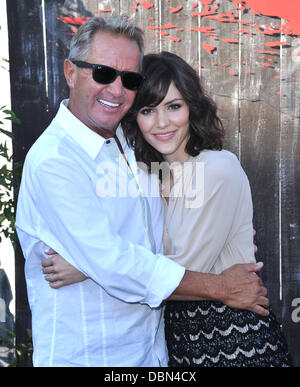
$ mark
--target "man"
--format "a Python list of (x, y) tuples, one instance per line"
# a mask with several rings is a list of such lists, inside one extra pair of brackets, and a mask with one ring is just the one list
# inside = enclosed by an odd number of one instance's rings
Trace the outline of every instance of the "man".
[[(160, 200), (142, 198), (136, 181), (136, 165), (133, 152), (125, 143), (119, 123), (132, 104), (135, 96), (135, 91), (142, 79), (138, 73), (143, 52), (142, 31), (124, 18), (92, 18), (82, 26), (72, 40), (69, 57), (65, 62), (64, 71), (70, 90), (70, 99), (63, 101), (54, 120), (29, 151), (25, 162), (17, 212), (17, 230), (26, 261), (25, 268), (29, 300), (32, 312), (34, 356), (34, 366), (152, 366), (167, 365), (167, 360), (160, 308), (161, 303), (170, 296), (218, 299), (231, 306), (249, 309), (262, 314), (269, 313), (261, 306), (267, 306), (266, 290), (262, 287), (261, 282), (252, 272), (259, 270), (260, 265), (239, 265), (218, 276), (187, 271), (161, 254), (162, 216)], [(49, 288), (41, 270), (41, 263), (48, 247), (52, 248), (86, 276), (88, 280), (58, 289)], [(106, 186), (103, 181), (112, 186), (117, 185), (116, 195), (102, 196)], [(123, 195), (130, 185), (136, 189), (135, 195)], [(124, 155), (120, 157), (120, 148)]]

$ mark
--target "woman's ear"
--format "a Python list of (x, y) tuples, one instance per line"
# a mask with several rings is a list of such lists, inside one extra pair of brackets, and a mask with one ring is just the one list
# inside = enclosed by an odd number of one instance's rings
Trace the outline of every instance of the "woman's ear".
[(72, 88), (74, 85), (76, 73), (76, 66), (68, 59), (67, 58), (64, 62), (64, 74), (69, 88)]

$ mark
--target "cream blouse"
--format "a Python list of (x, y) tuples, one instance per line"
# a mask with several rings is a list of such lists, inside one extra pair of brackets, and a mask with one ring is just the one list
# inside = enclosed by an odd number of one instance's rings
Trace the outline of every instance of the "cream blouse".
[[(204, 150), (197, 157), (191, 158), (184, 164), (178, 164), (172, 168), (174, 172), (174, 184), (169, 194), (168, 204), (164, 198), (165, 219), (164, 238), (164, 252), (167, 256), (190, 270), (218, 274), (233, 264), (255, 262), (253, 240), (253, 226), (252, 222), (253, 212), (251, 193), (247, 177), (235, 155), (228, 151), (218, 151)], [(163, 183), (162, 196), (168, 195), (167, 184)]]

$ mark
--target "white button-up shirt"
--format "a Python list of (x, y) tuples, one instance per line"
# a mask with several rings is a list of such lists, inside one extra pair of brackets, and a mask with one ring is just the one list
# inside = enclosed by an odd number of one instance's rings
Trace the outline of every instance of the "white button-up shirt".
[[(34, 144), (26, 157), (18, 202), (16, 227), (26, 261), (25, 270), (29, 301), (32, 314), (32, 327), (34, 351), (33, 360), (35, 366), (167, 366), (167, 357), (164, 337), (161, 304), (177, 287), (186, 269), (162, 255), (163, 210), (159, 194), (149, 198), (141, 195), (140, 181), (133, 151), (127, 146), (120, 127), (117, 133), (131, 168), (128, 167), (113, 138), (106, 140), (88, 128), (69, 111), (65, 99), (51, 124)], [(50, 288), (42, 272), (41, 262), (50, 246), (91, 279), (55, 290)]]

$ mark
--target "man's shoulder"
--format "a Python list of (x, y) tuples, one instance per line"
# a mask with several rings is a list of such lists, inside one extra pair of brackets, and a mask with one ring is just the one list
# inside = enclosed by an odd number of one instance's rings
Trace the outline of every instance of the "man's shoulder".
[(67, 148), (66, 133), (59, 126), (54, 119), (51, 123), (39, 137), (34, 143), (29, 150), (26, 156), (25, 163), (30, 166), (34, 169), (41, 163), (45, 160), (54, 158), (58, 158), (62, 156), (61, 148)]

